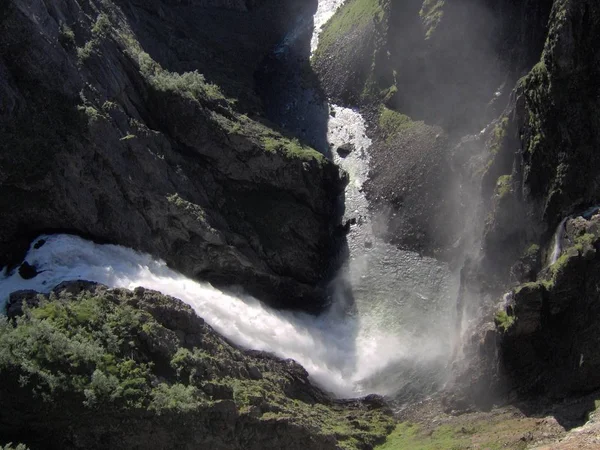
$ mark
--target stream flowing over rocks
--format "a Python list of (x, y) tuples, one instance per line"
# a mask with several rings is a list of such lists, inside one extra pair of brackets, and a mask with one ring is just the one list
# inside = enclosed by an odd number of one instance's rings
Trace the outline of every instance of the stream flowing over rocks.
[[(0, 286), (0, 300), (5, 303), (12, 291), (29, 289), (47, 292), (63, 281), (75, 279), (94, 281), (113, 287), (131, 288), (141, 286), (159, 291), (183, 300), (220, 333), (242, 347), (272, 352), (282, 358), (292, 358), (306, 368), (315, 383), (339, 397), (352, 397), (375, 393), (409, 398), (428, 394), (441, 387), (448, 376), (446, 369), (454, 344), (456, 279), (445, 264), (412, 252), (402, 251), (374, 236), (372, 220), (363, 186), (368, 177), (370, 140), (366, 135), (365, 123), (359, 112), (332, 104), (327, 127), (327, 140), (331, 149), (351, 144), (352, 150), (345, 158), (332, 151), (334, 161), (348, 173), (349, 181), (344, 196), (343, 223), (347, 224), (347, 252), (339, 256), (345, 262), (332, 283), (332, 303), (326, 312), (317, 317), (302, 313), (276, 311), (247, 295), (227, 294), (206, 284), (195, 282), (166, 267), (165, 263), (123, 247), (99, 245), (68, 235), (45, 236), (31, 245), (25, 261), (40, 273), (32, 279), (24, 280), (16, 270), (3, 276)], [(318, 34), (318, 25), (332, 15), (341, 2), (320, 2), (315, 18), (314, 40)]]
[(562, 448), (596, 448), (598, 390), (600, 386), (600, 130), (600, 3), (594, 0), (151, 0), (5, 0), (0, 6), (0, 400), (0, 449), (10, 440), (37, 448), (84, 449), (367, 450), (382, 448), (542, 448), (589, 420)]

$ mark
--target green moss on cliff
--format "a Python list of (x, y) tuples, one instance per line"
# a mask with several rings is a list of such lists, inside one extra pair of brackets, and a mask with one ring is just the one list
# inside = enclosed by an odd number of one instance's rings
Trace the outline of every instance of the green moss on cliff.
[(496, 184), (495, 194), (500, 200), (513, 192), (512, 185), (512, 175), (504, 175), (499, 177)]
[(540, 250), (540, 246), (537, 244), (531, 244), (524, 252), (523, 257), (528, 258), (535, 257), (539, 254)]
[(382, 105), (380, 112), (378, 121), (379, 131), (384, 138), (389, 141), (396, 134), (405, 132), (414, 128), (414, 127), (424, 125), (422, 121), (416, 122), (414, 121), (408, 116), (386, 107)]
[(512, 315), (509, 315), (504, 309), (497, 311), (494, 317), (494, 321), (497, 327), (501, 328), (505, 333), (514, 323), (516, 318)]
[(444, 6), (445, 0), (424, 0), (422, 7), (420, 11), (420, 16), (422, 20), (425, 27), (426, 35), (426, 39), (428, 39), (432, 36), (443, 17), (444, 13)]
[(541, 147), (545, 146), (545, 133), (543, 123), (546, 113), (544, 105), (548, 98), (550, 98), (550, 92), (548, 91), (549, 77), (548, 71), (544, 62), (543, 58), (520, 83), (527, 99), (528, 108), (527, 113), (527, 124), (529, 128), (529, 137), (526, 149), (529, 153), (535, 153)]
[(324, 156), (310, 147), (302, 144), (297, 138), (287, 138), (270, 130), (259, 136), (265, 150), (268, 152), (282, 152), (291, 158), (304, 159), (315, 159), (319, 164), (323, 164), (325, 160)]
[(490, 151), (492, 155), (498, 154), (504, 142), (507, 132), (509, 121), (508, 117), (502, 117), (502, 118), (495, 127), (490, 145)]

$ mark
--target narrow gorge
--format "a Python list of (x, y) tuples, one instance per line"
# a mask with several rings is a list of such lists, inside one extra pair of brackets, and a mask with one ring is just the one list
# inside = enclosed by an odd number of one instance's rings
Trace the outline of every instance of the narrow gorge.
[(0, 8), (0, 373), (0, 448), (121, 449), (354, 449), (599, 448), (600, 428), (595, 411), (600, 394), (599, 305), (600, 165), (595, 158), (599, 135), (600, 7), (591, 0), (424, 0), (190, 0), (8, 0)]

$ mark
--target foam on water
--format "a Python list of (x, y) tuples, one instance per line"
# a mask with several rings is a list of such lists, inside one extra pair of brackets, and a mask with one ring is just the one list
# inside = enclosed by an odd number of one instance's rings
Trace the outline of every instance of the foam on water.
[[(387, 333), (385, 328), (359, 316), (340, 317), (344, 312), (336, 308), (320, 317), (299, 313), (274, 311), (250, 296), (238, 297), (226, 294), (206, 283), (195, 282), (168, 268), (165, 263), (148, 255), (115, 245), (99, 245), (72, 235), (41, 236), (47, 242), (38, 249), (31, 247), (25, 260), (42, 272), (31, 280), (23, 280), (16, 272), (0, 276), (0, 305), (2, 309), (11, 292), (26, 289), (48, 292), (59, 283), (66, 280), (86, 280), (99, 282), (112, 287), (132, 288), (142, 286), (177, 297), (192, 306), (194, 310), (219, 332), (241, 346), (272, 352), (282, 357), (295, 359), (307, 369), (315, 382), (338, 396), (353, 396), (365, 393), (364, 383), (384, 369), (408, 356), (410, 337)], [(372, 387), (376, 392), (389, 393), (391, 387), (381, 385)], [(422, 342), (425, 351), (428, 343)]]

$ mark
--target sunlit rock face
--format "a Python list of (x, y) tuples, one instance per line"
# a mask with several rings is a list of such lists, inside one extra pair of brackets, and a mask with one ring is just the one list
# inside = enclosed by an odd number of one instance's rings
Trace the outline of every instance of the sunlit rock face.
[(0, 54), (1, 127), (0, 176), (0, 265), (16, 262), (36, 232), (57, 230), (68, 231), (150, 252), (186, 274), (226, 285), (239, 285), (280, 307), (317, 310), (325, 304), (325, 292), (318, 287), (328, 276), (336, 202), (345, 182), (344, 174), (313, 150), (282, 135), (276, 126), (261, 117), (261, 103), (253, 88), (253, 78), (258, 66), (299, 16), (313, 11), (317, 3), (291, 1), (129, 2), (25, 2), (14, 0), (4, 5), (0, 26), (3, 44)]

